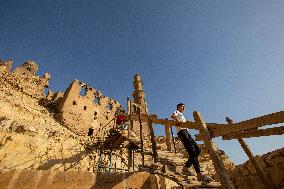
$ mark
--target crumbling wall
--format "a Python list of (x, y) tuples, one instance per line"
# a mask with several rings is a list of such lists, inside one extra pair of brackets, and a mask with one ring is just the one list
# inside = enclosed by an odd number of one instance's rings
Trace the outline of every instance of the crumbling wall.
[(78, 80), (74, 80), (63, 95), (62, 99), (59, 104), (59, 118), (62, 123), (66, 125), (69, 129), (78, 134), (87, 134), (90, 127), (96, 130), (104, 126), (113, 120), (115, 113), (116, 109), (121, 107), (121, 104), (115, 100), (105, 96), (99, 91), (92, 87), (87, 85), (82, 82)]
[(116, 189), (133, 188), (142, 189), (164, 189), (173, 187), (177, 188), (177, 184), (170, 180), (158, 175), (140, 172), (134, 173), (111, 173), (105, 174), (103, 173), (93, 174), (89, 172), (76, 171), (63, 172), (59, 171), (55, 172), (49, 171), (27, 170), (15, 170), (8, 172), (0, 172), (0, 188), (7, 188), (28, 189), (32, 188), (37, 189), (47, 189), (51, 188), (56, 189), (88, 189), (92, 188), (107, 189), (111, 188)]
[(12, 60), (8, 60), (4, 62), (3, 63), (0, 59), (0, 76), (1, 78), (2, 74), (9, 73), (10, 72), (12, 68), (13, 62)]
[(11, 71), (13, 62), (12, 60), (8, 60), (8, 61), (0, 63), (0, 80), (2, 85), (7, 85), (7, 88), (12, 87), (25, 93), (33, 97), (38, 99), (45, 98), (44, 90), (49, 87), (49, 83), (48, 82), (50, 78), (50, 74), (46, 73), (41, 77), (37, 76), (36, 73), (39, 67), (38, 66), (34, 61), (29, 61), (25, 62), (22, 66), (18, 67), (12, 72)]
[[(271, 183), (271, 188), (284, 188), (284, 148), (277, 150), (268, 153), (261, 156), (255, 156), (256, 160), (260, 166), (260, 167), (264, 172)], [(257, 189), (266, 189), (266, 188), (259, 177), (258, 176), (253, 166), (250, 161), (248, 161), (243, 164), (239, 165), (230, 173), (231, 179), (235, 186), (240, 189), (248, 189), (252, 188)]]

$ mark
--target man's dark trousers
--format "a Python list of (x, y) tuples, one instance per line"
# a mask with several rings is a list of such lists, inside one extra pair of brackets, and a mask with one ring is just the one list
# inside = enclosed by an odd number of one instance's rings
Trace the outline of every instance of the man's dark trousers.
[(192, 165), (194, 166), (196, 173), (200, 173), (200, 165), (198, 159), (198, 155), (199, 155), (201, 151), (198, 146), (197, 144), (191, 136), (187, 130), (188, 129), (181, 129), (177, 134), (179, 138), (180, 138), (183, 143), (186, 150), (188, 152), (189, 158), (185, 165), (185, 167), (189, 167)]

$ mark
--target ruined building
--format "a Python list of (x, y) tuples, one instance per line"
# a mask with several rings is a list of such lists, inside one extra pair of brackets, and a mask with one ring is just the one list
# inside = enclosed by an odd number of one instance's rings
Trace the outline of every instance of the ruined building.
[[(181, 174), (182, 166), (188, 157), (180, 141), (169, 137), (169, 128), (175, 124), (169, 120), (157, 119), (157, 115), (149, 115), (148, 107), (141, 77), (136, 74), (133, 79), (133, 99), (128, 99), (127, 107), (123, 107), (117, 100), (104, 96), (101, 91), (78, 80), (73, 80), (65, 92), (48, 90), (49, 86), (50, 75), (46, 72), (42, 77), (36, 75), (39, 67), (34, 61), (28, 61), (13, 70), (13, 60), (0, 61), (0, 188), (20, 188), (24, 189), (33, 188), (140, 188), (148, 189), (183, 188), (219, 188), (223, 182), (217, 174), (215, 162), (206, 145), (201, 145), (202, 152), (200, 156), (201, 166), (205, 173), (211, 176), (215, 181), (208, 183), (202, 183), (198, 181), (192, 167), (192, 175)], [(236, 166), (231, 162), (223, 151), (216, 149), (216, 153), (226, 169), (235, 188), (267, 188), (267, 183), (262, 182), (251, 162)], [(256, 158), (257, 162), (270, 180), (272, 185), (279, 188), (284, 187), (284, 154), (283, 148)], [(129, 129), (138, 136), (141, 143), (138, 149), (127, 145), (127, 138), (115, 129), (115, 114), (117, 109), (125, 109), (128, 116)], [(166, 137), (153, 135), (153, 124), (159, 124), (165, 127)], [(226, 127), (219, 129), (211, 123), (210, 127), (215, 133), (226, 132)], [(196, 127), (196, 123), (192, 122), (189, 126)], [(277, 119), (284, 117), (277, 114)], [(174, 143), (174, 148), (168, 148)]]

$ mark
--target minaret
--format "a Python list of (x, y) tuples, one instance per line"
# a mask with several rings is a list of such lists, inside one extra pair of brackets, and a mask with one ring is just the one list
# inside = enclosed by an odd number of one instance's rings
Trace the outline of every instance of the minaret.
[(133, 83), (134, 89), (134, 91), (132, 95), (134, 99), (134, 102), (142, 106), (141, 112), (144, 113), (148, 113), (148, 109), (146, 100), (145, 99), (145, 94), (143, 90), (143, 83), (140, 75), (138, 74), (137, 73), (134, 77)]

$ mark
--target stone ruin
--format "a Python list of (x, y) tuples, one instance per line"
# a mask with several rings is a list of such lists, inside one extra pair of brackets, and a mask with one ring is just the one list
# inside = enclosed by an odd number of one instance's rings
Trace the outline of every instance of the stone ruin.
[(24, 93), (29, 95), (37, 99), (45, 98), (44, 90), (49, 87), (49, 83), (48, 82), (50, 78), (50, 74), (46, 73), (41, 77), (37, 76), (36, 73), (38, 69), (38, 65), (33, 61), (29, 61), (25, 62), (22, 66), (18, 67), (12, 72), (11, 71), (13, 63), (12, 59), (4, 62), (0, 61), (0, 73), (1, 79), (4, 85), (5, 82), (10, 84), (15, 88), (19, 89), (20, 90)]
[[(114, 124), (114, 116), (117, 109), (124, 109), (118, 101), (103, 95), (101, 91), (78, 80), (74, 80), (64, 92), (54, 92), (50, 90), (45, 94), (49, 86), (50, 75), (46, 73), (40, 78), (36, 73), (39, 67), (34, 61), (27, 61), (23, 65), (12, 70), (13, 60), (8, 60), (0, 63), (0, 188), (116, 188), (209, 188), (217, 188), (221, 187), (218, 182), (207, 184), (201, 183), (196, 180), (196, 175), (187, 176), (179, 174), (183, 164), (187, 159), (187, 155), (178, 139), (176, 144), (177, 152), (168, 151), (167, 142), (164, 137), (156, 137), (158, 158), (158, 162), (154, 163), (151, 152), (152, 146), (149, 137), (151, 133), (146, 122), (131, 121), (130, 129), (139, 135), (142, 130), (144, 140), (145, 156), (143, 161), (145, 166), (141, 168), (141, 152), (131, 152), (118, 143), (118, 148), (108, 150), (101, 146), (93, 146), (94, 140), (90, 140), (90, 137), (96, 138), (107, 137), (105, 128), (111, 129)], [(265, 188), (249, 162), (236, 166), (229, 160), (225, 153), (219, 150), (219, 152), (232, 181), (236, 188)], [(284, 155), (283, 148), (256, 158), (276, 188), (284, 188)], [(133, 107), (132, 112), (143, 115), (148, 114), (148, 107), (143, 89), (143, 83), (140, 75), (135, 75), (133, 82)], [(201, 166), (206, 173), (217, 179), (214, 167), (205, 147), (201, 146), (203, 152), (200, 156)], [(90, 130), (94, 130), (92, 136), (88, 136)], [(183, 183), (185, 179), (191, 184)]]
[(74, 80), (67, 89), (63, 95), (62, 92), (59, 98), (58, 93), (54, 94), (50, 91), (48, 94), (47, 99), (53, 102), (58, 102), (58, 117), (60, 121), (65, 125), (72, 131), (78, 134), (87, 135), (89, 128), (96, 130), (105, 125), (114, 118), (115, 113), (118, 108), (122, 108), (121, 104), (117, 101), (108, 97), (104, 96), (101, 92), (92, 87), (85, 84), (78, 80)]

